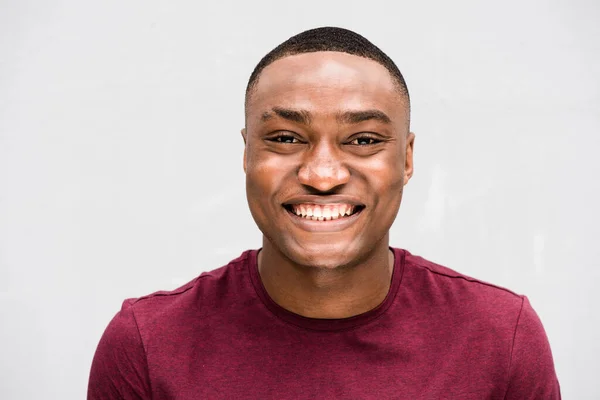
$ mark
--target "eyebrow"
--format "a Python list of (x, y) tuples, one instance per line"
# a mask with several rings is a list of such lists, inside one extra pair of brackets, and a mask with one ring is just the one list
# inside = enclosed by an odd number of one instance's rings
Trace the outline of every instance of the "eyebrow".
[(311, 117), (309, 112), (305, 110), (297, 110), (278, 107), (272, 107), (272, 113), (267, 111), (263, 113), (261, 118), (263, 122), (273, 118), (273, 113), (282, 118), (291, 121), (299, 123), (306, 125), (310, 125), (311, 121)]
[[(339, 122), (349, 124), (355, 124), (370, 120), (375, 120), (383, 123), (390, 124), (392, 119), (382, 111), (375, 109), (369, 109), (371, 110), (351, 111), (347, 111), (341, 112), (336, 115), (336, 118)], [(310, 125), (312, 117), (309, 111), (303, 110), (299, 110), (277, 107), (273, 107), (271, 112), (267, 111), (262, 114), (261, 119), (263, 122), (271, 119), (276, 115), (284, 119), (306, 125)]]
[(391, 119), (384, 112), (374, 109), (369, 110), (355, 111), (348, 111), (340, 113), (337, 117), (338, 121), (349, 124), (355, 124), (366, 121), (370, 120), (374, 120), (388, 124), (391, 124)]

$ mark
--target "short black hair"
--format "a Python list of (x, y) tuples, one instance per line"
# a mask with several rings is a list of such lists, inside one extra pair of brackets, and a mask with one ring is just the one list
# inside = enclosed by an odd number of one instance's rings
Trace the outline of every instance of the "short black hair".
[(246, 104), (251, 91), (255, 86), (263, 69), (275, 61), (288, 56), (305, 53), (324, 51), (342, 52), (362, 57), (376, 61), (387, 69), (398, 86), (400, 92), (406, 96), (406, 100), (410, 105), (410, 100), (407, 86), (402, 74), (391, 58), (375, 45), (359, 34), (347, 29), (336, 27), (322, 27), (308, 30), (291, 37), (279, 45), (262, 58), (253, 71), (249, 79), (246, 91)]

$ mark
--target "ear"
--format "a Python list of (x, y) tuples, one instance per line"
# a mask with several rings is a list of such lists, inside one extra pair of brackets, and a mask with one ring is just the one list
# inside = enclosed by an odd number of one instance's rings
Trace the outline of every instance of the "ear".
[(244, 144), (243, 163), (243, 168), (245, 173), (246, 173), (247, 165), (246, 156), (247, 138), (246, 128), (244, 128), (241, 130), (241, 134), (243, 138)]
[(404, 174), (404, 185), (406, 185), (412, 176), (414, 169), (413, 158), (413, 154), (415, 135), (413, 132), (409, 132), (406, 139), (405, 163)]

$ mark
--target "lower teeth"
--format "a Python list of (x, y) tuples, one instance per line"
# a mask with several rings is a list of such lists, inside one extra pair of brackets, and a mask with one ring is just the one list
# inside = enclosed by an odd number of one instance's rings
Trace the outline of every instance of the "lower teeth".
[(334, 218), (329, 218), (309, 216), (303, 216), (295, 214), (299, 217), (305, 219), (312, 220), (325, 221), (334, 220), (342, 218), (348, 217), (351, 215), (338, 216), (340, 217)]

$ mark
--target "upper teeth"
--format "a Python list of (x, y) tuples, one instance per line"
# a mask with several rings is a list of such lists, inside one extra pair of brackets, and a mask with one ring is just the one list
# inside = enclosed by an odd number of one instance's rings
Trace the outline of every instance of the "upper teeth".
[(291, 206), (292, 211), (297, 215), (304, 218), (321, 221), (337, 219), (344, 216), (353, 214), (356, 207), (348, 204), (332, 204), (328, 205), (306, 204), (295, 204)]

